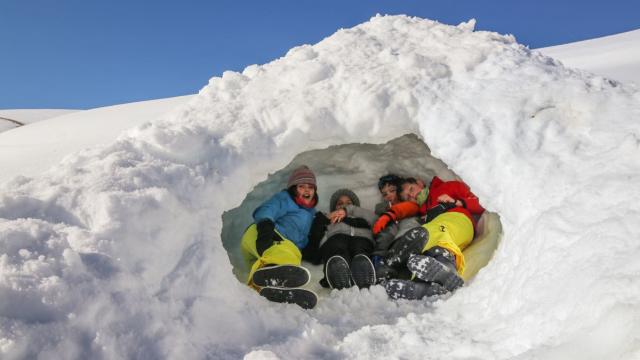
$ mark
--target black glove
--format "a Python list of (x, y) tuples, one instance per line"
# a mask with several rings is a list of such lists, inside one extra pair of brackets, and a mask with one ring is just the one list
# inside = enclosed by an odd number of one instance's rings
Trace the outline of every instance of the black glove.
[(456, 207), (455, 203), (439, 203), (439, 204), (432, 208), (428, 210), (424, 219), (424, 222), (427, 223), (431, 221), (436, 217), (441, 214), (447, 212), (447, 211)]
[(326, 233), (327, 227), (330, 223), (330, 220), (321, 212), (317, 212), (312, 223), (308, 237), (309, 241), (306, 247), (302, 249), (302, 259), (312, 263), (313, 264), (318, 265), (322, 263), (322, 258), (319, 249), (319, 243)]
[(267, 219), (261, 221), (256, 225), (258, 234), (256, 241), (256, 249), (259, 256), (263, 255), (264, 251), (273, 245), (273, 242), (275, 225), (272, 221)]

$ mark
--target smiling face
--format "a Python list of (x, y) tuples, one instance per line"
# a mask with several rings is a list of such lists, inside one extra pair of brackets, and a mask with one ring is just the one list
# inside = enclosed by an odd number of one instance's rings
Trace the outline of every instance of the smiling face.
[(399, 199), (396, 185), (391, 184), (387, 183), (380, 190), (380, 192), (384, 200), (385, 201), (391, 203), (392, 205), (398, 203)]
[(343, 195), (339, 197), (336, 203), (335, 210), (343, 209), (344, 208), (348, 205), (352, 205), (354, 203), (353, 202), (349, 196)]
[(425, 186), (422, 181), (418, 180), (417, 183), (403, 183), (402, 188), (400, 195), (400, 199), (407, 201), (417, 201), (417, 197), (419, 193), (423, 190)]
[(297, 197), (301, 198), (305, 203), (310, 204), (312, 201), (314, 197), (315, 193), (315, 186), (311, 184), (300, 184), (296, 185), (296, 193)]

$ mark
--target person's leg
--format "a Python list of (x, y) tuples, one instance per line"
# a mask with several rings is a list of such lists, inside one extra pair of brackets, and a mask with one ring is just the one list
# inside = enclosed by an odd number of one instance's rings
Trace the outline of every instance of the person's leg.
[(465, 215), (454, 212), (440, 214), (432, 221), (424, 225), (429, 235), (422, 251), (422, 255), (414, 254), (410, 255), (407, 264), (408, 269), (419, 279), (428, 282), (435, 282), (444, 286), (448, 291), (452, 291), (463, 285), (464, 282), (460, 276), (464, 271), (465, 261), (461, 250), (471, 242), (473, 237), (473, 227), (471, 222)]
[(352, 286), (350, 269), (347, 259), (350, 258), (348, 243), (349, 239), (344, 235), (339, 234), (331, 237), (320, 247), (320, 252), (323, 260), (325, 279), (320, 281), (323, 286), (327, 285), (332, 288), (342, 289)]
[(242, 257), (244, 261), (245, 269), (251, 274), (251, 269), (260, 256), (257, 253), (256, 247), (257, 233), (257, 229), (255, 224), (251, 224), (245, 231), (241, 238), (240, 249)]
[(360, 288), (368, 288), (376, 283), (376, 272), (373, 264), (370, 258), (370, 255), (373, 249), (373, 243), (370, 239), (359, 237), (353, 237), (349, 239), (349, 251), (351, 256), (350, 261), (350, 266), (353, 282)]
[(460, 275), (464, 272), (465, 263), (462, 251), (473, 239), (474, 234), (473, 225), (470, 219), (463, 214), (455, 212), (448, 212), (438, 216), (432, 221), (422, 226), (428, 231), (428, 240), (425, 244), (421, 252), (426, 255), (434, 256), (435, 255), (440, 256), (438, 260), (446, 260), (451, 257), (437, 250), (429, 252), (430, 249), (437, 247), (444, 249), (452, 254), (455, 259), (455, 267)]
[(350, 258), (348, 241), (349, 241), (348, 237), (338, 234), (328, 239), (325, 243), (320, 246), (320, 253), (322, 258), (323, 264), (326, 264), (327, 260), (332, 257), (337, 255), (342, 257), (346, 259)]
[(244, 259), (250, 267), (247, 283), (256, 289), (256, 287), (252, 282), (253, 275), (255, 271), (267, 265), (291, 265), (300, 266), (302, 257), (300, 251), (294, 243), (289, 240), (285, 239), (281, 241), (274, 242), (274, 244), (263, 252), (262, 256), (258, 255), (256, 248), (257, 231), (254, 223), (245, 232), (241, 240), (241, 251)]
[(398, 224), (390, 224), (378, 234), (375, 238), (375, 246), (372, 255), (384, 257), (393, 243), (396, 238), (396, 235), (398, 231)]
[(385, 257), (384, 262), (385, 265), (394, 269), (399, 270), (405, 268), (409, 256), (413, 254), (418, 254), (422, 252), (425, 246), (429, 241), (429, 232), (422, 226), (418, 226), (408, 231), (394, 242)]
[(374, 246), (372, 241), (366, 238), (360, 237), (350, 237), (347, 243), (349, 256), (345, 259), (352, 260), (355, 256), (359, 254), (363, 254), (367, 256), (370, 256), (373, 250)]
[(399, 299), (414, 300), (418, 300), (434, 296), (446, 295), (449, 291), (441, 285), (435, 282), (425, 282), (417, 280), (411, 280), (391, 279), (384, 284), (385, 289), (390, 298), (397, 300)]

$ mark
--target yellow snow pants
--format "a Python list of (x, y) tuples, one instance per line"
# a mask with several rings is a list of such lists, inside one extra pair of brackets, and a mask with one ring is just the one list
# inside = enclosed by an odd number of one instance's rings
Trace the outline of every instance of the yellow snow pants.
[(259, 288), (252, 283), (253, 273), (260, 268), (268, 264), (279, 265), (289, 264), (294, 265), (301, 265), (302, 255), (297, 246), (291, 241), (284, 238), (279, 232), (278, 235), (285, 240), (278, 243), (274, 242), (274, 244), (263, 252), (262, 256), (259, 256), (256, 249), (256, 242), (258, 234), (256, 225), (252, 224), (246, 230), (241, 239), (241, 251), (246, 264), (250, 269), (247, 281), (248, 285), (257, 289)]
[(426, 224), (422, 225), (429, 234), (429, 239), (422, 252), (426, 251), (435, 246), (439, 246), (447, 249), (455, 255), (457, 272), (461, 275), (464, 273), (465, 265), (464, 256), (462, 252), (473, 240), (474, 233), (473, 224), (467, 216), (461, 213), (455, 212), (447, 212), (438, 216), (433, 220)]

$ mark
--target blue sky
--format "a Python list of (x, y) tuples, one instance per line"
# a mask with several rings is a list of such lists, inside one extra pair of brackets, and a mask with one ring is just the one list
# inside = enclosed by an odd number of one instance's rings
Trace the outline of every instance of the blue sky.
[(229, 1), (205, 0), (166, 1), (110, 0), (0, 0), (0, 109), (25, 108), (71, 108), (84, 109), (115, 104), (196, 93), (213, 76), (217, 76), (226, 70), (240, 71), (248, 65), (266, 63), (285, 54), (292, 47), (307, 43), (313, 44), (334, 33), (337, 29), (351, 27), (367, 20), (376, 14), (406, 14), (454, 24), (473, 18), (477, 19), (476, 29), (513, 34), (520, 43), (536, 48), (604, 36), (640, 28), (640, 1), (624, 0), (597, 1), (587, 0), (490, 1), (486, 0), (433, 1), (425, 0), (374, 0), (370, 1), (296, 0)]

